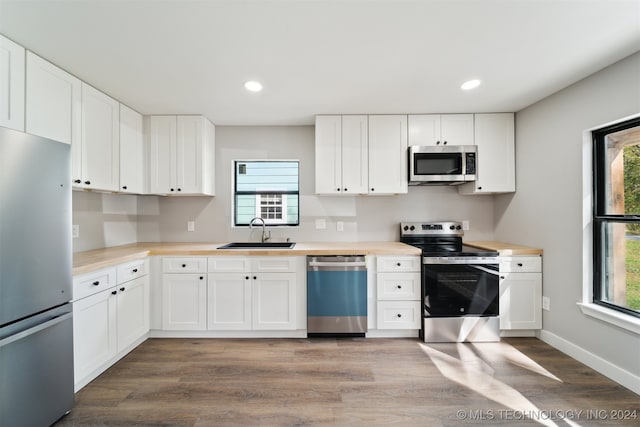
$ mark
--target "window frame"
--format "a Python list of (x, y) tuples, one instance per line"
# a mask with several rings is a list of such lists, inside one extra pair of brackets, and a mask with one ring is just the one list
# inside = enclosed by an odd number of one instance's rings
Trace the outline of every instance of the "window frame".
[[(249, 227), (249, 223), (239, 223), (237, 220), (237, 195), (251, 195), (255, 196), (256, 202), (256, 217), (261, 217), (257, 213), (260, 209), (259, 199), (261, 194), (270, 195), (275, 194), (283, 196), (283, 208), (287, 207), (284, 201), (289, 199), (288, 195), (293, 195), (297, 196), (297, 218), (296, 222), (287, 223), (278, 220), (271, 222), (265, 219), (267, 227), (298, 227), (300, 224), (300, 160), (296, 159), (245, 159), (241, 160), (232, 160), (232, 214), (232, 227)], [(297, 163), (298, 167), (297, 186), (297, 191), (276, 191), (272, 190), (266, 191), (238, 191), (237, 175), (236, 177), (238, 163), (262, 163)], [(283, 217), (288, 219), (288, 212), (283, 212)]]
[(591, 131), (592, 143), (592, 238), (593, 243), (592, 258), (593, 264), (592, 303), (635, 318), (640, 318), (640, 313), (628, 307), (618, 305), (609, 301), (603, 300), (603, 289), (604, 277), (607, 273), (606, 260), (607, 253), (606, 248), (606, 225), (611, 224), (640, 224), (640, 214), (615, 214), (607, 213), (608, 200), (609, 196), (606, 189), (608, 173), (606, 152), (607, 148), (606, 137), (611, 134), (631, 128), (640, 127), (640, 117), (635, 117)]

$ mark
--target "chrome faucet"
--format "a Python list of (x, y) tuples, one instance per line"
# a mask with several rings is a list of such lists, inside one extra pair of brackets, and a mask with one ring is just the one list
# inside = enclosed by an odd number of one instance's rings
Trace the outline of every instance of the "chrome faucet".
[(270, 239), (270, 231), (268, 234), (265, 228), (265, 222), (263, 218), (259, 217), (255, 217), (250, 220), (249, 225), (250, 229), (253, 229), (254, 223), (258, 220), (262, 222), (262, 231), (261, 242), (263, 243)]

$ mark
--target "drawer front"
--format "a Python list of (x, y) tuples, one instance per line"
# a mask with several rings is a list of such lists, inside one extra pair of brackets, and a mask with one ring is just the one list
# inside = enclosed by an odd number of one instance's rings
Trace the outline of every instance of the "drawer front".
[(165, 257), (163, 260), (163, 273), (203, 273), (207, 271), (207, 257)]
[(255, 257), (251, 258), (251, 272), (296, 272), (296, 257), (274, 256), (269, 257)]
[(119, 284), (127, 282), (140, 277), (144, 276), (148, 274), (148, 261), (145, 259), (139, 260), (120, 265), (117, 268), (117, 283)]
[(116, 285), (116, 279), (117, 275), (115, 266), (113, 267), (74, 277), (73, 280), (73, 301), (78, 300), (102, 291), (107, 289)]
[(420, 301), (378, 301), (378, 329), (420, 329)]
[(221, 256), (217, 257), (208, 257), (208, 272), (249, 272), (251, 267), (250, 258), (246, 257), (228, 256)]
[(378, 300), (419, 300), (421, 288), (421, 277), (419, 273), (378, 273), (377, 278)]
[(421, 256), (377, 256), (377, 272), (421, 272)]
[(520, 256), (518, 257), (500, 257), (500, 272), (542, 272), (542, 258), (539, 256)]

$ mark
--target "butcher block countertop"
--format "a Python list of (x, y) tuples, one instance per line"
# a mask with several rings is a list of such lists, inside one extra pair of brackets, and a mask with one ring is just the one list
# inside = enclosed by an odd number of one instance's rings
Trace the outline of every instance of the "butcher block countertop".
[(541, 249), (497, 241), (477, 241), (475, 242), (464, 242), (466, 245), (482, 249), (497, 251), (502, 256), (536, 255), (542, 256), (543, 250)]
[(142, 259), (148, 256), (201, 256), (234, 255), (245, 256), (250, 255), (269, 256), (339, 255), (421, 255), (421, 250), (415, 247), (398, 242), (304, 242), (296, 243), (293, 249), (216, 249), (227, 242), (222, 243), (139, 243), (74, 253), (73, 258), (73, 274), (77, 275), (135, 260)]

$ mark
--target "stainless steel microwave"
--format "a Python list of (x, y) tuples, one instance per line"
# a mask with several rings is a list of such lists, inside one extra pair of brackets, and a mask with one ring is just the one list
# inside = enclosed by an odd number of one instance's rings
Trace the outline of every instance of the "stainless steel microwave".
[(409, 185), (454, 185), (476, 180), (476, 146), (470, 145), (461, 145), (459, 146), (409, 146)]

